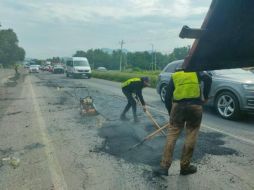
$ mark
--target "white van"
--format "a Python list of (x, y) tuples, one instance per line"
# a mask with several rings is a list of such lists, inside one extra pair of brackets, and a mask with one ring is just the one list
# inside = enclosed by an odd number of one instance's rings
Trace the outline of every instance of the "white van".
[(68, 58), (65, 60), (66, 66), (66, 75), (67, 77), (71, 76), (75, 78), (76, 77), (84, 77), (91, 78), (91, 68), (87, 59), (88, 58), (82, 57), (71, 57), (73, 58)]

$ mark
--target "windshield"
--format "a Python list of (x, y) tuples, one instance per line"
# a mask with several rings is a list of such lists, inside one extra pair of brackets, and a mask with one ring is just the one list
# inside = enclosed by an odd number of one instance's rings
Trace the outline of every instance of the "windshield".
[(76, 66), (89, 66), (89, 65), (87, 61), (74, 61), (73, 65)]
[(229, 75), (236, 74), (244, 74), (249, 73), (251, 72), (238, 68), (240, 69), (231, 69), (217, 70), (213, 71), (215, 74), (220, 75), (228, 75), (231, 74)]

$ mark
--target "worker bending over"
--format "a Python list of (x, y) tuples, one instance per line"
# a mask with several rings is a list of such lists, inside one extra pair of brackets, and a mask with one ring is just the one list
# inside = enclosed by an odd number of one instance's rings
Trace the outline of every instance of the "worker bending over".
[(134, 94), (136, 97), (141, 103), (143, 107), (143, 110), (146, 111), (145, 101), (144, 101), (142, 93), (142, 89), (145, 87), (150, 86), (148, 77), (142, 77), (140, 78), (133, 78), (126, 81), (122, 84), (122, 91), (123, 93), (126, 97), (128, 102), (120, 117), (121, 120), (128, 120), (128, 117), (127, 119), (126, 114), (130, 108), (131, 106), (133, 112), (134, 122), (138, 122), (139, 120), (138, 121), (136, 110), (137, 110), (136, 105), (136, 101), (133, 96)]

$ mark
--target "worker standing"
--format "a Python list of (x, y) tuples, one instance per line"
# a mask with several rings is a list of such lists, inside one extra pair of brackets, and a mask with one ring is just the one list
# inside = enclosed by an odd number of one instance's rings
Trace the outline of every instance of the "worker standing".
[(15, 74), (18, 74), (18, 66), (19, 68), (18, 64), (15, 64), (14, 66)]
[(143, 110), (146, 111), (146, 105), (144, 99), (143, 100), (142, 89), (145, 87), (150, 86), (148, 77), (142, 77), (140, 78), (133, 78), (126, 81), (122, 84), (122, 91), (123, 93), (126, 97), (128, 102), (120, 117), (121, 120), (128, 120), (128, 117), (127, 119), (126, 114), (130, 108), (131, 106), (133, 112), (134, 122), (138, 122), (139, 121), (137, 117), (136, 109), (136, 102), (133, 96), (134, 95), (138, 98), (141, 103), (143, 107)]
[[(167, 86), (165, 98), (165, 105), (170, 115), (170, 123), (169, 130), (165, 147), (164, 146), (164, 151), (160, 165), (160, 167), (154, 168), (154, 173), (160, 175), (168, 175), (168, 170), (171, 165), (172, 161), (173, 153), (177, 138), (184, 127), (186, 127), (186, 135), (181, 157), (180, 162), (180, 175), (186, 175), (195, 173), (197, 170), (196, 166), (190, 164), (194, 149), (201, 123), (203, 110), (202, 105), (208, 102), (208, 98), (209, 92), (211, 87), (212, 81), (211, 77), (207, 73), (203, 72), (195, 73), (197, 72), (185, 72), (182, 70), (174, 73), (171, 78), (169, 85)], [(203, 92), (201, 92), (201, 82), (203, 82)]]

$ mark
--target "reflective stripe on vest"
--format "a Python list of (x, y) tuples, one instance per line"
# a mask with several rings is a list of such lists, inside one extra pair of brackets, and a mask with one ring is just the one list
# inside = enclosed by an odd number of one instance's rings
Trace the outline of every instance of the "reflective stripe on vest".
[(194, 72), (187, 72), (181, 71), (173, 74), (172, 76), (175, 88), (173, 96), (175, 101), (176, 100), (189, 99), (196, 98), (200, 97), (200, 88), (198, 78), (196, 73)]
[(122, 88), (127, 86), (133, 82), (141, 81), (141, 79), (139, 78), (133, 78), (131, 79), (130, 79), (126, 81), (123, 83), (122, 84)]

